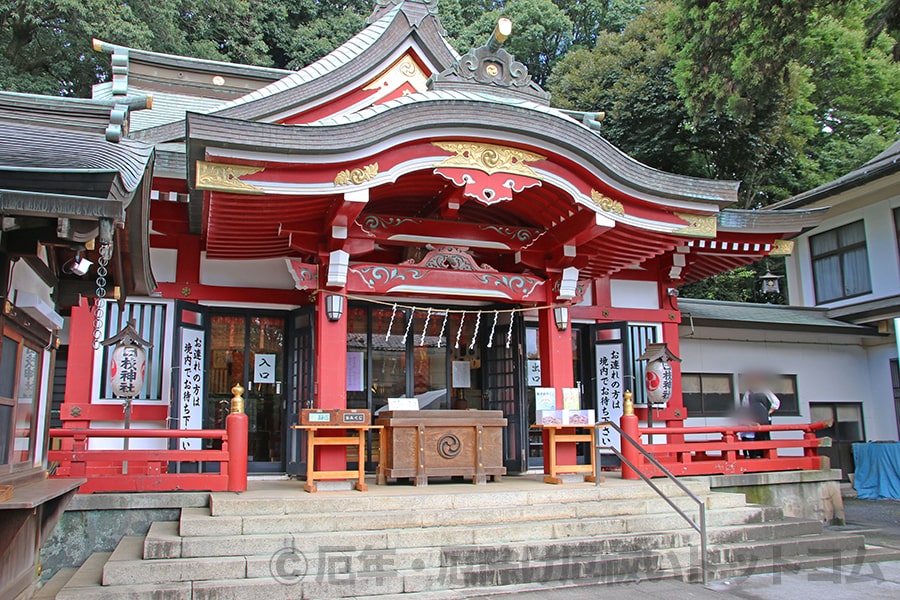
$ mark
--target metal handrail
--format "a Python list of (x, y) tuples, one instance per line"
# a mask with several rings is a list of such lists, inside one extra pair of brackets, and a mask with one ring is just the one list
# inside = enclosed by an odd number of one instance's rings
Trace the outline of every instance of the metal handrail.
[[(652, 464), (698, 505), (699, 513), (699, 523), (688, 515), (664, 492), (645, 474), (618, 449), (613, 446), (594, 445), (595, 468), (599, 471), (600, 461), (600, 450), (610, 450), (625, 464), (629, 467), (681, 516), (700, 536), (702, 582), (705, 586), (708, 582), (708, 540), (705, 502), (680, 481), (651, 454), (645, 450), (639, 442), (623, 431), (619, 425), (610, 421), (603, 421), (595, 424), (595, 440), (600, 440), (599, 429), (607, 427), (611, 427), (619, 433), (622, 440), (626, 441), (635, 448)], [(602, 484), (599, 475), (596, 479), (596, 485)]]

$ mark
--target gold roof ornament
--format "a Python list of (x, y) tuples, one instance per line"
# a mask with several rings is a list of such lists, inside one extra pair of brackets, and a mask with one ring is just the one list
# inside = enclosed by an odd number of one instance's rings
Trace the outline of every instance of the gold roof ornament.
[(454, 154), (434, 166), (439, 167), (471, 168), (480, 170), (490, 175), (499, 172), (515, 174), (531, 177), (539, 180), (543, 178), (525, 163), (543, 160), (547, 157), (529, 151), (499, 145), (470, 142), (432, 142), (436, 146)]
[(673, 214), (680, 219), (688, 223), (688, 225), (672, 232), (672, 235), (697, 238), (715, 238), (717, 233), (717, 215), (700, 215), (688, 213), (679, 213), (677, 212)]
[(264, 190), (248, 182), (242, 181), (241, 177), (261, 172), (265, 168), (254, 166), (213, 163), (204, 161), (196, 161), (196, 188), (202, 190), (238, 193), (263, 194)]

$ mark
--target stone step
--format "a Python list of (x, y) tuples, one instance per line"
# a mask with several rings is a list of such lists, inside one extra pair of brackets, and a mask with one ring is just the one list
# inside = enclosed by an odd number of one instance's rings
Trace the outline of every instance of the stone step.
[(137, 585), (111, 587), (102, 585), (102, 578), (103, 566), (112, 553), (93, 553), (78, 569), (56, 594), (56, 600), (122, 600), (136, 598), (146, 598), (156, 600), (191, 600), (191, 583), (177, 583), (167, 582)]
[[(714, 567), (712, 580), (723, 579), (735, 579), (758, 573), (792, 573), (802, 570), (843, 568), (846, 572), (834, 574), (828, 571), (810, 572), (810, 580), (830, 580), (837, 584), (851, 582), (850, 577), (872, 575), (879, 576), (878, 562), (896, 560), (900, 559), (900, 549), (867, 546), (863, 559), (859, 560), (855, 559), (856, 554), (844, 554), (845, 562), (836, 566), (831, 559), (812, 559), (805, 557), (787, 557), (773, 569), (771, 565), (742, 565), (730, 570), (727, 566)], [(503, 586), (482, 586), (442, 591), (407, 593), (400, 595), (357, 596), (357, 600), (365, 600), (369, 598), (380, 600), (460, 600), (469, 598), (507, 596), (513, 598), (520, 594), (531, 592), (540, 592), (544, 597), (548, 594), (546, 586), (542, 584), (519, 584)], [(612, 580), (608, 578), (586, 578), (573, 582), (562, 582), (558, 585), (554, 585), (554, 591), (569, 588), (583, 588), (613, 583), (622, 583), (671, 578), (675, 577), (672, 573), (663, 570), (653, 574), (647, 574), (631, 579)], [(602, 597), (602, 592), (591, 592), (585, 591), (578, 594), (579, 597)], [(698, 572), (692, 581), (701, 581)]]
[[(770, 538), (723, 544), (710, 542), (709, 557), (709, 567), (712, 573), (716, 573), (716, 578), (723, 578), (718, 574), (721, 569), (734, 567), (737, 572), (747, 571), (747, 574), (758, 572), (771, 572), (784, 562), (791, 562), (798, 556), (812, 559), (826, 557), (830, 559), (855, 556), (865, 545), (864, 536), (852, 534), (836, 534), (826, 533), (793, 537), (783, 537), (775, 536)], [(700, 560), (699, 540), (695, 538), (693, 545), (664, 550), (661, 554), (662, 568), (665, 572), (684, 574), (684, 580), (693, 581), (697, 579)]]
[[(690, 527), (678, 514), (668, 515), (634, 515), (611, 517), (548, 520), (528, 523), (486, 524), (463, 526), (371, 530), (351, 532), (335, 531), (307, 533), (253, 534), (230, 536), (195, 536), (182, 538), (177, 535), (178, 523), (153, 523), (144, 544), (144, 558), (270, 555), (285, 547), (309, 548), (317, 552), (320, 547), (342, 547), (352, 549), (364, 549), (440, 547), (533, 540), (545, 540), (613, 534), (684, 530)], [(712, 527), (776, 521), (782, 517), (782, 511), (772, 507), (747, 506), (710, 511), (707, 515), (708, 526)]]
[[(871, 574), (878, 574), (878, 562), (900, 560), (900, 549), (866, 545), (861, 548), (853, 549), (839, 553), (815, 556), (805, 555), (784, 556), (776, 561), (759, 561), (744, 563), (713, 565), (711, 579), (719, 580), (739, 578), (761, 573), (794, 573), (802, 570), (823, 569), (847, 569), (851, 573), (819, 572), (810, 575), (820, 580), (829, 578), (836, 583), (846, 583), (849, 576), (863, 576)], [(691, 580), (697, 580), (695, 575)]]
[[(650, 551), (661, 552), (697, 544), (697, 535), (690, 530), (641, 534), (620, 534), (583, 538), (571, 537), (557, 540), (513, 542), (509, 543), (454, 546), (438, 548), (357, 549), (349, 546), (339, 546), (302, 552), (287, 544), (270, 554), (223, 557), (180, 558), (141, 560), (143, 541), (137, 537), (124, 537), (104, 567), (103, 585), (240, 578), (257, 578), (270, 576), (277, 567), (278, 556), (284, 556), (289, 568), (296, 569), (298, 562), (302, 563), (304, 572), (312, 576), (321, 576), (330, 572), (341, 573), (364, 572), (374, 562), (384, 562), (394, 570), (435, 568), (503, 562), (525, 562), (584, 558)], [(807, 523), (799, 521), (724, 528), (727, 535), (718, 536), (719, 529), (710, 530), (710, 540), (723, 539), (736, 544), (748, 544), (748, 540), (770, 540), (790, 537), (816, 531), (816, 527), (799, 527)], [(733, 535), (733, 530), (743, 532), (741, 536)]]
[(53, 600), (59, 591), (71, 578), (77, 570), (77, 568), (62, 568), (55, 573), (49, 580), (45, 582), (39, 590), (32, 596), (32, 600)]
[(763, 561), (773, 562), (788, 556), (806, 555), (811, 557), (836, 556), (846, 552), (853, 552), (865, 547), (865, 537), (860, 535), (834, 534), (821, 534), (817, 535), (792, 538), (755, 541), (716, 545), (710, 552), (709, 561), (716, 564), (745, 564)]
[(119, 543), (103, 567), (102, 572), (102, 586), (129, 585), (149, 583), (184, 582), (203, 580), (238, 578), (246, 578), (246, 557), (223, 557), (207, 558), (147, 560), (143, 559), (144, 538), (133, 536), (125, 536)]
[(261, 598), (311, 598), (315, 599), (403, 594), (437, 590), (460, 589), (475, 586), (500, 586), (549, 581), (576, 581), (585, 577), (599, 578), (612, 581), (643, 576), (654, 576), (658, 571), (658, 557), (651, 555), (621, 555), (613, 557), (586, 558), (580, 561), (517, 563), (503, 563), (449, 568), (379, 571), (371, 571), (346, 575), (332, 574), (321, 577), (307, 577), (279, 582), (271, 577), (240, 580), (209, 581), (195, 582), (194, 599), (214, 599), (228, 598), (232, 600)]
[[(186, 508), (182, 510), (179, 531), (181, 537), (247, 534), (379, 530), (415, 527), (428, 527), (550, 520), (565, 518), (582, 518), (671, 512), (672, 508), (661, 498), (648, 498), (626, 503), (602, 501), (589, 501), (559, 505), (543, 504), (524, 506), (460, 509), (453, 510), (425, 509), (413, 511), (394, 511), (342, 512), (340, 518), (334, 518), (333, 513), (278, 515), (212, 516), (209, 508)], [(710, 510), (746, 506), (743, 494), (711, 493), (704, 498)], [(684, 509), (696, 510), (696, 505), (689, 497), (674, 498), (675, 504)]]
[[(283, 497), (256, 492), (238, 494), (224, 492), (210, 493), (210, 507), (212, 516), (234, 516), (332, 513), (337, 512), (364, 512), (406, 510), (449, 510), (479, 508), (529, 506), (540, 504), (559, 504), (609, 500), (626, 503), (634, 499), (658, 498), (655, 492), (643, 482), (617, 482), (613, 485), (576, 484), (537, 490), (515, 490), (495, 491), (484, 485), (484, 491), (466, 486), (466, 493), (444, 492), (441, 486), (430, 486), (414, 493), (393, 493), (389, 490), (384, 492), (347, 496), (337, 492), (320, 492), (314, 495)], [(686, 478), (681, 480), (697, 496), (709, 495), (710, 489), (707, 480)], [(662, 480), (655, 483), (670, 497), (686, 496), (674, 483)]]
[(789, 518), (756, 524), (751, 527), (744, 525), (716, 527), (708, 530), (709, 544), (725, 544), (746, 541), (796, 537), (819, 534), (824, 531), (823, 524), (817, 521)]

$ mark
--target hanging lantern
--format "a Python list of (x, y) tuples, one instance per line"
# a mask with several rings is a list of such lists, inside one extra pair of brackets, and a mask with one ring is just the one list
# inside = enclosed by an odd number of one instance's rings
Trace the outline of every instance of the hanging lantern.
[(152, 347), (151, 343), (143, 339), (137, 331), (135, 320), (130, 320), (126, 326), (116, 335), (102, 342), (103, 346), (114, 346), (110, 357), (109, 374), (109, 381), (111, 390), (114, 395), (121, 398), (129, 399), (137, 397), (140, 393), (144, 383), (146, 367), (146, 352), (144, 348)]
[(666, 405), (672, 394), (672, 369), (668, 362), (657, 360), (649, 363), (646, 370), (646, 384), (648, 403), (655, 405)]
[(780, 282), (781, 276), (775, 275), (768, 271), (765, 274), (759, 277), (761, 284), (762, 292), (767, 295), (780, 293)]
[(125, 398), (133, 398), (139, 395), (144, 382), (146, 365), (146, 352), (142, 347), (132, 344), (120, 344), (115, 347), (112, 353), (109, 370), (111, 391), (115, 396)]
[(669, 351), (665, 343), (648, 344), (645, 351), (638, 359), (647, 361), (645, 376), (645, 382), (648, 404), (656, 406), (665, 406), (672, 397), (673, 387), (672, 367), (669, 363), (673, 360), (680, 363), (680, 358)]

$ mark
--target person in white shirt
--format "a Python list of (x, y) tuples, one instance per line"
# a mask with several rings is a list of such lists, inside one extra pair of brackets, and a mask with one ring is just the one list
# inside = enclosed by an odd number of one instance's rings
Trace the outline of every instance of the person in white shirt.
[[(780, 407), (780, 400), (766, 385), (765, 376), (758, 374), (751, 374), (747, 376), (747, 388), (741, 398), (742, 409), (746, 412), (751, 423), (757, 425), (772, 425), (772, 416)], [(752, 439), (758, 441), (772, 439), (769, 431), (756, 431)], [(750, 458), (761, 458), (765, 455), (763, 450), (752, 450), (748, 453)]]

